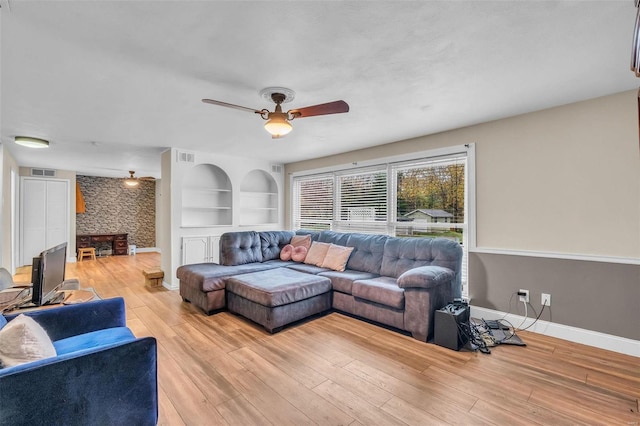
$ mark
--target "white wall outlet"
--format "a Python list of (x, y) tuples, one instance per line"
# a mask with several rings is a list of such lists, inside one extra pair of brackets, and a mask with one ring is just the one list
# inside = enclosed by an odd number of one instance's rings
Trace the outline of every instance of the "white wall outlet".
[(541, 296), (541, 305), (544, 306), (551, 306), (551, 296), (550, 294), (542, 293)]
[(523, 289), (521, 289), (517, 292), (520, 293), (525, 293), (525, 295), (519, 295), (519, 301), (526, 303), (529, 303), (529, 290)]

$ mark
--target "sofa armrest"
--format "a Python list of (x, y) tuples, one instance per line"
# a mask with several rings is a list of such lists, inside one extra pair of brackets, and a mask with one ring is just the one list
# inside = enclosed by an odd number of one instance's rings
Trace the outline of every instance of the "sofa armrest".
[[(52, 341), (103, 329), (117, 327), (126, 327), (125, 303), (123, 298), (113, 298), (70, 305), (66, 305), (58, 307), (24, 312), (24, 314), (33, 318), (37, 323), (43, 327)], [(21, 312), (17, 312), (5, 317), (9, 321), (18, 316)]]
[(448, 268), (437, 266), (424, 266), (415, 268), (409, 270), (400, 275), (397, 280), (398, 286), (402, 288), (424, 288), (426, 289), (436, 287), (450, 282), (455, 279), (455, 272)]
[(157, 353), (156, 340), (150, 337), (107, 346), (13, 367), (0, 372), (0, 388), (2, 392), (2, 409), (0, 413), (0, 424), (22, 425), (44, 424), (122, 424), (155, 425), (158, 417), (157, 374)]

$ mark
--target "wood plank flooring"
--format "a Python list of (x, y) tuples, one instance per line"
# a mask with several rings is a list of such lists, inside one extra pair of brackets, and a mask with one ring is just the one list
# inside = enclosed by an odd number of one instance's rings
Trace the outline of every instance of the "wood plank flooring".
[[(192, 305), (182, 302), (177, 291), (145, 287), (142, 270), (160, 265), (160, 254), (139, 252), (136, 256), (117, 256), (67, 264), (67, 278), (78, 277), (83, 287), (93, 287), (102, 298), (121, 296), (126, 300), (128, 324), (137, 336), (155, 336), (158, 341), (160, 425), (533, 425), (640, 425), (638, 399), (640, 392), (640, 359), (527, 332), (518, 333), (528, 347), (496, 346), (490, 355), (471, 352), (456, 352), (431, 344), (422, 343), (400, 334), (335, 312), (294, 326), (272, 336), (253, 323), (227, 312), (206, 316)], [(29, 268), (24, 267), (16, 276), (17, 281), (29, 281)]]

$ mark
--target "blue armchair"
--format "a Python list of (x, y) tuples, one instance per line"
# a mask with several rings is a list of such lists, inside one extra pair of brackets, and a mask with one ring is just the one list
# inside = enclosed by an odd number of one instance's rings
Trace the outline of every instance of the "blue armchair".
[[(6, 368), (0, 370), (0, 425), (45, 424), (75, 425), (108, 424), (156, 425), (158, 416), (156, 340), (152, 337), (136, 338), (126, 326), (124, 299), (114, 298), (24, 313), (42, 326), (53, 342), (57, 356)], [(7, 321), (13, 320), (20, 312), (5, 317)], [(0, 327), (4, 326), (4, 319), (0, 316)]]

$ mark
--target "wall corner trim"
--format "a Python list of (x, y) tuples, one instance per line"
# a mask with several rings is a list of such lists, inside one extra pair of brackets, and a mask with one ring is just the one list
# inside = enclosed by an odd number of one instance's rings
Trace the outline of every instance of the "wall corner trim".
[[(640, 358), (640, 341), (598, 332), (541, 320), (539, 320), (527, 330), (533, 332), (574, 342), (624, 354)], [(471, 316), (474, 318), (483, 318), (488, 320), (505, 319), (514, 324), (520, 324), (524, 321), (523, 327), (528, 327), (534, 322), (535, 318), (525, 318), (519, 315), (511, 314), (481, 307), (471, 306)]]
[(470, 247), (468, 252), (474, 253), (506, 255), (549, 258), (598, 262), (623, 264), (640, 265), (640, 258), (617, 257), (613, 256), (593, 255), (566, 253), (518, 250), (482, 247)]

